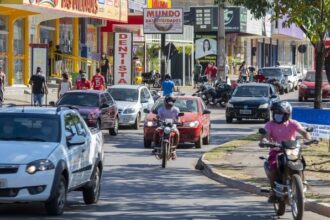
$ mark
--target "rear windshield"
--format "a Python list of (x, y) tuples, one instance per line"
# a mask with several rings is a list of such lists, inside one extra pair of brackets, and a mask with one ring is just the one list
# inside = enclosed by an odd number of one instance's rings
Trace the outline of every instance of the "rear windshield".
[[(192, 112), (197, 113), (198, 111), (198, 105), (197, 100), (191, 99), (177, 99), (174, 104), (178, 109), (179, 107), (180, 112)], [(164, 99), (159, 99), (156, 103), (153, 108), (153, 110), (157, 110), (164, 106)]]
[(58, 105), (71, 105), (85, 107), (99, 107), (99, 97), (97, 94), (87, 93), (66, 93), (59, 101), (57, 104)]
[[(314, 82), (315, 82), (315, 72), (308, 72), (306, 75), (305, 81)], [(322, 82), (328, 82), (327, 77), (325, 72), (323, 72), (322, 75)]]
[(280, 69), (261, 69), (261, 74), (265, 76), (266, 77), (281, 77), (282, 73)]
[(27, 114), (21, 113), (23, 114), (0, 114), (0, 141), (20, 141), (51, 142), (60, 143), (60, 116), (47, 115)]

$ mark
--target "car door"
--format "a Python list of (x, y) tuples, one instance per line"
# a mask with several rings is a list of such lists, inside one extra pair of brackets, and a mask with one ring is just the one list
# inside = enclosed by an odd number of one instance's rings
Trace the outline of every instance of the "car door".
[(146, 115), (144, 112), (144, 109), (149, 109), (149, 97), (146, 95), (145, 88), (141, 88), (143, 89), (140, 89), (140, 97), (141, 111), (140, 109), (142, 116), (141, 120), (145, 120), (144, 119)]
[(154, 104), (154, 100), (151, 94), (149, 89), (145, 88), (144, 89), (145, 96), (148, 100), (148, 107), (149, 111), (153, 106)]
[[(85, 149), (85, 145), (81, 145), (69, 146), (69, 144), (67, 144), (68, 155), (68, 164), (71, 175), (71, 179), (69, 184), (69, 188), (75, 187), (75, 186), (79, 185), (82, 179), (82, 177), (83, 173), (81, 172), (82, 166), (83, 156), (83, 152)], [(64, 127), (66, 139), (68, 141), (73, 138), (74, 135), (78, 135), (78, 133), (75, 121), (75, 117), (73, 113), (68, 113), (64, 115)]]
[(111, 124), (114, 124), (116, 117), (117, 108), (115, 104), (115, 102), (109, 93), (105, 93), (105, 95), (107, 102), (109, 106), (109, 115), (110, 119), (109, 119)]
[(106, 129), (110, 128), (110, 120), (111, 122), (110, 115), (110, 107), (104, 93), (102, 95), (101, 93), (99, 100), (100, 98), (99, 104), (100, 102), (100, 109), (101, 127), (102, 129)]

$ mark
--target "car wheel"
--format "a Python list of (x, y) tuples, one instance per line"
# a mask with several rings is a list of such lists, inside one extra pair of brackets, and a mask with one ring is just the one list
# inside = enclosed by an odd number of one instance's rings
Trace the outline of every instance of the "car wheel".
[(200, 149), (201, 148), (203, 143), (202, 132), (201, 132), (199, 136), (198, 141), (195, 142), (195, 148)]
[(134, 129), (138, 130), (140, 125), (141, 117), (140, 113), (137, 114), (139, 115), (137, 115), (135, 123), (133, 127), (134, 127)]
[(232, 123), (233, 119), (234, 118), (228, 117), (226, 115), (226, 123)]
[(90, 183), (89, 184), (89, 185), (84, 187), (83, 190), (83, 197), (85, 204), (94, 204), (98, 202), (100, 194), (101, 184), (101, 172), (99, 167), (96, 167), (95, 173), (94, 173)]
[(303, 97), (300, 97), (299, 95), (298, 100), (300, 102), (304, 101), (303, 100)]
[(144, 148), (151, 148), (152, 141), (150, 140), (146, 140), (144, 137)]
[(117, 116), (114, 122), (115, 123), (113, 128), (110, 128), (109, 131), (110, 135), (115, 136), (118, 134), (119, 126), (119, 120)]
[(210, 125), (208, 135), (207, 136), (203, 138), (203, 144), (205, 145), (209, 145), (210, 143), (211, 128), (211, 127)]
[(61, 176), (59, 181), (55, 189), (54, 195), (52, 197), (52, 199), (51, 199), (45, 203), (46, 211), (48, 215), (56, 216), (59, 215), (63, 214), (64, 208), (66, 203), (67, 195), (67, 182), (63, 175)]

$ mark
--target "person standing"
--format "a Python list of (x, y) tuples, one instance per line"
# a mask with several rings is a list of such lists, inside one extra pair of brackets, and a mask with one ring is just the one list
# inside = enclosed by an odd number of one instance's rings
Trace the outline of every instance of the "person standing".
[(209, 83), (211, 82), (211, 77), (213, 69), (212, 63), (209, 63), (207, 67), (206, 67), (204, 71), (204, 76), (205, 74)]
[(246, 63), (244, 60), (239, 68), (240, 76), (239, 74), (239, 79), (243, 81), (244, 82), (248, 81), (247, 80), (247, 68)]
[(213, 63), (212, 64), (211, 79), (212, 84), (214, 84), (216, 80), (217, 76), (218, 69), (216, 65)]
[(0, 67), (0, 106), (4, 101), (4, 97), (5, 85), (6, 77), (4, 72), (3, 71), (2, 67)]
[(56, 45), (55, 55), (54, 59), (55, 57), (55, 73), (59, 75), (61, 75), (62, 71), (62, 51), (60, 50), (60, 46), (58, 45)]
[(172, 95), (175, 90), (175, 83), (171, 80), (171, 76), (168, 74), (165, 75), (165, 80), (162, 82), (161, 89), (163, 92), (163, 96), (168, 96)]
[(35, 105), (37, 105), (42, 106), (43, 102), (44, 96), (48, 94), (48, 90), (45, 78), (42, 74), (42, 71), (40, 67), (37, 67), (36, 74), (32, 75), (30, 79), (29, 83), (32, 87), (33, 103)]
[(105, 85), (105, 81), (104, 77), (101, 73), (100, 69), (98, 67), (96, 70), (96, 74), (93, 76), (92, 81), (92, 88), (95, 90), (99, 90), (103, 91), (106, 87)]
[(81, 75), (80, 81), (79, 79), (76, 83), (76, 89), (79, 90), (86, 90), (91, 89), (91, 83), (88, 79), (87, 81), (87, 77), (85, 73), (83, 72)]
[(65, 71), (62, 75), (62, 80), (60, 84), (59, 83), (58, 94), (58, 98), (59, 98), (64, 95), (64, 94), (72, 89), (72, 84), (70, 80), (69, 79), (68, 73), (66, 72)]
[(109, 76), (110, 64), (105, 53), (103, 53), (101, 59), (101, 73), (103, 76), (105, 80), (106, 85), (107, 84), (111, 84), (111, 80)]
[(201, 65), (199, 60), (197, 60), (195, 65), (194, 68), (194, 87), (195, 89), (200, 79), (202, 72), (202, 65)]

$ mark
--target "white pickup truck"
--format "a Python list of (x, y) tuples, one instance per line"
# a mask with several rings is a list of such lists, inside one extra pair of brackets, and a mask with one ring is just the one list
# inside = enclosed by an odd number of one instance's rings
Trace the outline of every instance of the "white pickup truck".
[(82, 191), (85, 204), (92, 204), (98, 201), (100, 194), (100, 186), (103, 167), (103, 137), (101, 132), (97, 130), (90, 130), (76, 110), (65, 107), (52, 108), (17, 107), (0, 108), (0, 158), (0, 203), (31, 202), (44, 202), (48, 215), (62, 215), (66, 202), (67, 193), (71, 191)]

